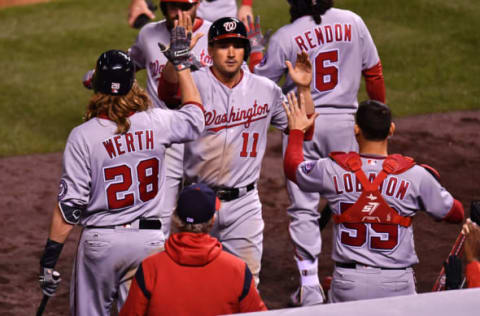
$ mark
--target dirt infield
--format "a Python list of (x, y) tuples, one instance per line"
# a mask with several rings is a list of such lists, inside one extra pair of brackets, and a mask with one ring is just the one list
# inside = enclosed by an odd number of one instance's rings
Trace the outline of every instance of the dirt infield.
[[(0, 206), (1, 221), (0, 228), (0, 294), (0, 316), (33, 315), (41, 299), (41, 294), (37, 280), (39, 261), (47, 235), (51, 213), (56, 199), (57, 185), (61, 170), (61, 153), (42, 155), (0, 158)], [(444, 114), (427, 115), (396, 120), (398, 133), (392, 138), (390, 151), (412, 156), (419, 162), (430, 164), (438, 169), (442, 176), (442, 182), (468, 209), (471, 201), (480, 198), (478, 180), (480, 176), (480, 139), (478, 135), (480, 128), (480, 112), (469, 111)], [(295, 290), (297, 275), (293, 259), (293, 249), (288, 236), (288, 220), (285, 210), (288, 205), (288, 199), (284, 185), (281, 156), (280, 133), (272, 132), (269, 136), (268, 152), (264, 160), (259, 188), (264, 210), (265, 230), (264, 251), (260, 290), (269, 308), (285, 308), (289, 293)], [(415, 268), (419, 293), (429, 291), (440, 268), (461, 226), (435, 222), (423, 213), (419, 213), (414, 220), (416, 248), (421, 261)], [(57, 267), (62, 274), (63, 280), (56, 297), (51, 300), (44, 315), (68, 315), (68, 287), (79, 230), (75, 229), (65, 246)], [(330, 258), (331, 242), (331, 222), (323, 233), (324, 244), (319, 273), (321, 278), (332, 273), (332, 263)]]

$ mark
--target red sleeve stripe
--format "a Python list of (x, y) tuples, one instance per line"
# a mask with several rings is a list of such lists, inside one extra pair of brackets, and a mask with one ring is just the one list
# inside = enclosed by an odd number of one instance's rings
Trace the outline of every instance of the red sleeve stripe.
[(457, 200), (455, 198), (452, 206), (450, 210), (444, 218), (443, 220), (450, 223), (459, 223), (463, 221), (464, 217), (464, 209), (462, 203)]
[(204, 108), (202, 104), (194, 101), (187, 101), (183, 103), (182, 106), (187, 105), (194, 105), (199, 107), (202, 111), (203, 112), (205, 112)]
[(252, 6), (253, 0), (242, 0), (242, 5)]
[(288, 179), (296, 183), (296, 172), (299, 164), (304, 161), (303, 150), (303, 143), (304, 133), (299, 130), (290, 130), (287, 148), (284, 159), (284, 172)]

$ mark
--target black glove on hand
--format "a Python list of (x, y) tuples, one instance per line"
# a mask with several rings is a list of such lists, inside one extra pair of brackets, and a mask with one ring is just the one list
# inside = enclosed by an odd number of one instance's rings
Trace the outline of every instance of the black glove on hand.
[(59, 272), (53, 269), (44, 267), (41, 267), (40, 270), (39, 280), (42, 291), (45, 295), (49, 296), (53, 296), (55, 293), (57, 288), (61, 281), (60, 274)]
[(189, 68), (194, 71), (198, 69), (203, 66), (190, 52), (190, 47), (192, 35), (189, 31), (187, 34), (185, 27), (176, 26), (171, 32), (171, 36), (170, 47), (168, 48), (161, 43), (157, 43), (165, 57), (175, 66), (178, 71)]
[(462, 281), (462, 263), (460, 259), (456, 256), (452, 255), (448, 258), (448, 262), (444, 264), (445, 271), (446, 277), (446, 290), (459, 289), (461, 285)]
[(260, 17), (256, 15), (255, 22), (256, 23), (252, 23), (251, 17), (247, 15), (248, 29), (247, 36), (250, 42), (251, 52), (263, 52), (268, 42), (271, 35), (271, 30), (269, 29), (263, 36), (262, 34), (260, 24)]

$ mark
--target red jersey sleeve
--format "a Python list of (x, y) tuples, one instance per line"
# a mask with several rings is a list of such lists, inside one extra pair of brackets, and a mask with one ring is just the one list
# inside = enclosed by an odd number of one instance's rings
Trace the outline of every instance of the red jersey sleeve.
[(452, 206), (450, 210), (447, 214), (443, 219), (445, 221), (451, 223), (459, 223), (463, 221), (464, 217), (464, 209), (462, 203), (457, 200), (455, 198)]
[(166, 103), (168, 107), (177, 107), (181, 102), (181, 98), (180, 94), (179, 85), (178, 83), (171, 83), (165, 80), (162, 74), (159, 79), (158, 87), (157, 89), (158, 97)]
[(296, 182), (296, 172), (299, 164), (304, 161), (303, 150), (303, 143), (304, 133), (299, 130), (293, 130), (289, 133), (287, 149), (285, 153), (284, 162), (284, 170), (285, 174), (290, 181)]
[(367, 93), (370, 99), (379, 101), (385, 103), (386, 98), (385, 87), (383, 72), (380, 60), (376, 65), (370, 68), (363, 71), (362, 73), (365, 80)]
[(478, 261), (474, 261), (467, 264), (465, 273), (467, 282), (468, 288), (479, 287), (480, 287), (480, 262)]

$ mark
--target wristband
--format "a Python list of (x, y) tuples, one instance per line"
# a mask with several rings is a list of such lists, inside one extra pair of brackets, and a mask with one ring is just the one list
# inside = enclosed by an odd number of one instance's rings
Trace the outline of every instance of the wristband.
[(59, 257), (64, 245), (63, 243), (59, 243), (52, 240), (48, 238), (46, 243), (44, 252), (42, 257), (40, 261), (40, 265), (43, 267), (49, 268), (53, 269)]

